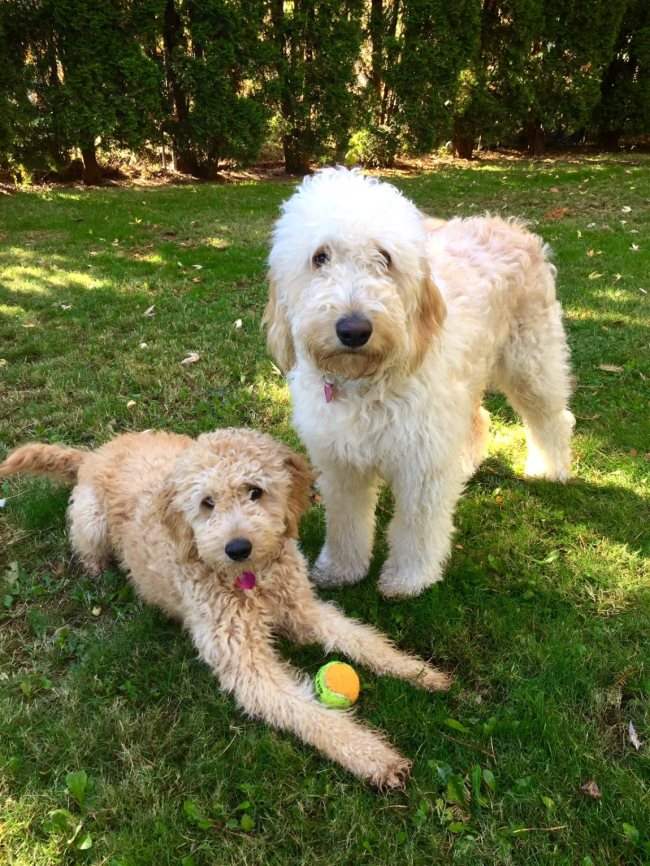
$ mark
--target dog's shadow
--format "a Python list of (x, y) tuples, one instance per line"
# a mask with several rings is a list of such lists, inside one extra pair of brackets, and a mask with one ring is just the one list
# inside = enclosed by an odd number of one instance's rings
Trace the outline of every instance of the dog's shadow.
[[(597, 535), (646, 555), (650, 554), (650, 507), (647, 499), (628, 488), (612, 484), (595, 484), (580, 478), (574, 478), (565, 484), (527, 478), (517, 475), (506, 460), (498, 456), (490, 456), (469, 482), (459, 502), (456, 514), (457, 538), (463, 538), (462, 546), (470, 552), (475, 527), (480, 527), (481, 536), (487, 530), (492, 532), (495, 544), (499, 542), (499, 536), (510, 531), (502, 519), (508, 508), (517, 509), (519, 499), (531, 500), (538, 511), (548, 513), (548, 524), (559, 529), (566, 520), (576, 529), (583, 528), (593, 537)], [(393, 499), (389, 488), (383, 488), (377, 510), (377, 532), (373, 558), (368, 576), (371, 580), (377, 577), (387, 554), (386, 529), (393, 512)], [(302, 547), (311, 564), (317, 556), (325, 537), (325, 515), (323, 507), (315, 507), (304, 517), (301, 535)], [(502, 503), (499, 491), (508, 491), (510, 502)]]

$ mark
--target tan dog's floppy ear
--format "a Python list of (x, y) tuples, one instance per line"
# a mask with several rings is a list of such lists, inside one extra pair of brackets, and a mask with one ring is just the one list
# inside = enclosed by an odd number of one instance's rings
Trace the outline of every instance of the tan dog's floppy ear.
[(174, 501), (175, 486), (170, 478), (164, 485), (161, 491), (159, 501), (161, 523), (166, 528), (173, 540), (181, 560), (189, 562), (197, 561), (199, 557), (192, 530), (185, 517), (177, 507)]
[(287, 516), (287, 535), (294, 538), (298, 536), (300, 518), (310, 505), (312, 486), (315, 480), (315, 474), (306, 458), (286, 447), (286, 456), (283, 462), (291, 474), (291, 487), (289, 497)]
[(295, 351), (288, 318), (287, 312), (279, 301), (277, 282), (269, 275), (269, 298), (263, 315), (262, 324), (267, 330), (267, 345), (269, 352), (283, 372), (287, 372), (295, 365)]
[(444, 300), (431, 275), (426, 265), (426, 273), (421, 284), (417, 310), (415, 315), (413, 335), (413, 351), (410, 371), (412, 372), (420, 366), (431, 343), (441, 329), (446, 317), (446, 308)]

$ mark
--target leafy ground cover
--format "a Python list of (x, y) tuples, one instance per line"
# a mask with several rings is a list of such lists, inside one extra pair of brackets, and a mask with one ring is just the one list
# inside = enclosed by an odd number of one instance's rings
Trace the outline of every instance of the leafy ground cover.
[[(650, 415), (650, 159), (636, 156), (541, 162), (489, 162), (391, 178), (425, 210), (444, 217), (488, 210), (525, 217), (554, 251), (576, 374), (575, 480), (564, 486), (522, 480), (523, 434), (520, 423), (500, 397), (488, 398), (494, 424), (489, 458), (470, 484), (458, 510), (456, 546), (444, 582), (416, 600), (388, 604), (378, 597), (373, 580), (386, 549), (380, 533), (372, 575), (359, 586), (332, 594), (347, 612), (379, 625), (403, 645), (455, 671), (458, 683), (448, 695), (431, 697), (398, 682), (364, 673), (359, 715), (385, 730), (415, 764), (406, 792), (379, 796), (300, 743), (241, 716), (197, 659), (184, 633), (135, 599), (123, 574), (112, 571), (93, 581), (71, 560), (65, 534), (66, 490), (38, 481), (11, 481), (0, 488), (0, 825), (0, 859), (15, 866), (77, 862), (117, 866), (261, 864), (552, 864), (650, 864), (650, 532)], [(266, 355), (259, 325), (265, 298), (265, 261), (269, 228), (290, 184), (260, 181), (235, 185), (87, 190), (63, 187), (0, 198), (0, 457), (13, 445), (36, 439), (92, 446), (123, 430), (163, 427), (193, 434), (221, 425), (255, 425), (295, 444), (286, 386)], [(302, 545), (314, 557), (324, 536), (324, 515), (315, 507), (303, 522)], [(287, 655), (312, 674), (325, 661), (318, 650), (283, 647)], [(383, 530), (392, 505), (385, 495), (379, 514)]]

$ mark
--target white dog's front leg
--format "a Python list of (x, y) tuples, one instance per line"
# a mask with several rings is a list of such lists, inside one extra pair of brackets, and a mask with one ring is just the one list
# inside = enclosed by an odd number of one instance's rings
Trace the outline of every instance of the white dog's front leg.
[(319, 480), (319, 487), (326, 510), (327, 530), (325, 543), (312, 571), (312, 579), (320, 586), (333, 586), (356, 583), (366, 575), (370, 563), (374, 538), (375, 512), (378, 490), (377, 477), (372, 473), (360, 473), (352, 467), (337, 464), (324, 467)]
[(443, 577), (443, 569), (451, 548), (454, 508), (463, 488), (463, 475), (460, 461), (453, 457), (449, 459), (454, 468), (448, 469), (437, 468), (432, 471), (409, 472), (402, 469), (394, 483), (395, 512), (388, 531), (390, 554), (383, 567), (379, 583), (379, 589), (385, 597), (400, 597), (415, 596)]

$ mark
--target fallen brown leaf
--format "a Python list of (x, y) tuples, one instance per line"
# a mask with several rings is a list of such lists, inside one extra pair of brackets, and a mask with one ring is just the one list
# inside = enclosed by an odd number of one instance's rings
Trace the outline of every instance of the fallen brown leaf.
[(602, 795), (598, 786), (595, 780), (589, 780), (582, 785), (580, 789), (585, 795), (594, 799), (601, 799)]
[(190, 365), (196, 363), (200, 360), (200, 355), (196, 352), (189, 352), (185, 358), (181, 361), (181, 365)]
[(610, 364), (602, 364), (597, 367), (601, 370), (612, 373), (620, 373), (624, 372), (624, 368), (621, 366)]
[(564, 218), (571, 213), (569, 207), (558, 207), (549, 210), (544, 214), (544, 218), (548, 220), (560, 220)]

